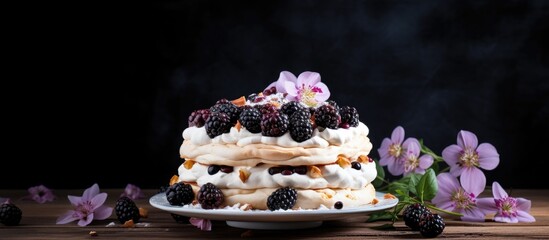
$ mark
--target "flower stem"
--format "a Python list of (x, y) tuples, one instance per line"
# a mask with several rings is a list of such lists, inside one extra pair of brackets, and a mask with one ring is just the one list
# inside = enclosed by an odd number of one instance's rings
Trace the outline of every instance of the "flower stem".
[(459, 217), (463, 216), (463, 214), (449, 211), (436, 207), (433, 205), (429, 204), (425, 204), (427, 207), (435, 210), (441, 212), (451, 215), (455, 216), (459, 216)]
[(380, 180), (387, 184), (390, 184), (390, 182), (389, 182), (383, 178), (382, 178), (378, 176), (376, 176), (376, 179)]
[(443, 173), (441, 172), (447, 172), (450, 168), (451, 167), (447, 167), (443, 169), (439, 172)]

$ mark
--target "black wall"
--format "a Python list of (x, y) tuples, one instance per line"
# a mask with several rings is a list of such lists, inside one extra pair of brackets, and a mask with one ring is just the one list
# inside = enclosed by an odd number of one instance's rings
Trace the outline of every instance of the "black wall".
[(157, 1), (152, 3), (111, 4), (87, 3), (26, 5), (5, 7), (11, 14), (3, 38), (7, 39), (5, 59), (4, 91), (4, 155), (0, 172), (0, 188), (25, 188), (39, 184), (55, 188), (85, 188), (96, 182), (103, 188), (124, 187), (128, 182), (147, 188), (156, 188), (167, 183), (180, 164), (178, 150), (188, 115), (195, 109), (206, 108), (222, 98), (232, 99), (262, 90), (284, 70), (298, 74), (304, 71), (318, 71), (338, 104), (356, 106), (362, 121), (368, 125), (374, 148), (371, 156), (377, 158), (377, 148), (397, 125), (404, 126), (406, 135), (424, 139), (427, 146), (439, 153), (447, 146), (456, 142), (457, 133), (463, 129), (476, 133), (480, 141), (492, 143), (500, 154), (501, 163), (494, 171), (485, 171), (488, 183), (498, 181), (506, 188), (534, 188), (549, 187), (546, 181), (549, 139), (549, 1), (266, 1)]

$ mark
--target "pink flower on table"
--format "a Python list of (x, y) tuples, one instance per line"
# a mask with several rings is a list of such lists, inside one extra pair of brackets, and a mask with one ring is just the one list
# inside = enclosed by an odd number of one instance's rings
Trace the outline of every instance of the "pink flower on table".
[(192, 216), (189, 220), (190, 223), (198, 228), (203, 231), (211, 231), (212, 225), (210, 220), (206, 219), (192, 218)]
[[(400, 126), (397, 126), (393, 131), (390, 138), (384, 138), (378, 152), (380, 156), (380, 160), (379, 162), (381, 166), (387, 166), (388, 171), (393, 175), (396, 176), (400, 175), (404, 173), (404, 161), (403, 156), (405, 152), (403, 141), (404, 141), (405, 133), (404, 129)], [(405, 141), (415, 141), (411, 138)], [(408, 142), (405, 143), (408, 144)]]
[(434, 160), (432, 156), (424, 154), (425, 155), (420, 156), (420, 145), (418, 140), (414, 138), (409, 138), (403, 143), (403, 147), (405, 151), (403, 155), (404, 165), (404, 175), (408, 175), (412, 173), (424, 174), (426, 169), (430, 167), (433, 164)]
[(463, 214), (464, 215), (460, 218), (465, 221), (484, 221), (485, 214), (478, 208), (476, 198), (484, 189), (485, 186), (478, 183), (474, 185), (463, 187), (461, 186), (456, 177), (449, 173), (440, 173), (437, 177), (438, 191), (435, 197), (430, 201), (439, 208), (449, 211), (456, 212)]
[(71, 203), (74, 207), (74, 210), (70, 210), (65, 214), (59, 217), (56, 222), (58, 224), (64, 224), (78, 220), (78, 226), (85, 226), (92, 222), (95, 219), (99, 220), (103, 220), (111, 216), (113, 209), (114, 208), (110, 207), (102, 206), (107, 198), (107, 193), (100, 193), (100, 190), (97, 184), (93, 184), (90, 188), (86, 189), (81, 197), (69, 195), (68, 198)]
[(450, 167), (450, 173), (456, 177), (460, 176), (461, 183), (464, 188), (470, 188), (475, 184), (486, 186), (486, 178), (483, 172), (479, 168), (487, 170), (493, 170), (500, 163), (499, 155), (494, 146), (488, 143), (483, 143), (479, 145), (477, 137), (474, 133), (463, 130), (458, 133), (457, 140), (457, 144), (450, 145), (443, 150), (442, 155), (443, 159)]
[(135, 185), (131, 184), (127, 184), (127, 185), (124, 191), (120, 196), (120, 197), (124, 197), (125, 196), (133, 200), (145, 198), (145, 195), (139, 187)]
[(29, 195), (23, 198), (26, 199), (31, 199), (41, 204), (53, 201), (56, 197), (51, 190), (43, 185), (39, 185), (37, 186), (31, 187), (28, 189)]
[(307, 71), (300, 74), (297, 78), (293, 73), (286, 71), (282, 71), (277, 81), (270, 84), (266, 89), (267, 90), (275, 86), (277, 92), (283, 93), (287, 93), (286, 98), (291, 101), (298, 101), (310, 107), (315, 107), (329, 98), (330, 92), (327, 86), (321, 82), (320, 73)]
[(477, 204), (481, 209), (487, 213), (495, 213), (494, 221), (501, 222), (511, 223), (524, 222), (535, 222), (535, 218), (529, 214), (531, 206), (531, 201), (523, 198), (514, 198), (509, 196), (501, 186), (498, 182), (493, 182), (492, 187), (493, 198), (481, 198), (477, 199)]

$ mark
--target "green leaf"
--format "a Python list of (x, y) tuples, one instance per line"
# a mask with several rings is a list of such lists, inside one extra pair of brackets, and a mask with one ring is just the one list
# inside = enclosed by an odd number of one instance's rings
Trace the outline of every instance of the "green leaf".
[(388, 192), (393, 194), (400, 198), (402, 197), (400, 196), (407, 196), (409, 192), (408, 189), (408, 184), (397, 181), (393, 182), (391, 182), (388, 187)]
[(432, 168), (435, 173), (435, 175), (438, 175), (440, 171), (438, 162), (433, 162), (433, 163), (430, 168)]
[(391, 212), (386, 211), (384, 212), (379, 212), (370, 214), (369, 217), (366, 222), (372, 222), (384, 220), (392, 220), (393, 218), (393, 213)]
[(410, 178), (408, 185), (408, 189), (409, 191), (417, 196), (418, 195), (416, 189), (418, 188), (416, 188), (422, 176), (421, 174), (413, 173), (411, 174), (409, 174)]
[(432, 199), (436, 194), (438, 190), (438, 186), (436, 178), (436, 176), (433, 169), (429, 168), (421, 178), (418, 183), (416, 187), (417, 196), (419, 197), (420, 201), (421, 202), (428, 201)]
[(383, 182), (383, 180), (381, 180), (385, 178), (385, 172), (382, 166), (380, 165), (378, 160), (374, 160), (376, 165), (377, 177), (372, 183), (373, 186), (377, 188), (378, 187), (382, 186)]

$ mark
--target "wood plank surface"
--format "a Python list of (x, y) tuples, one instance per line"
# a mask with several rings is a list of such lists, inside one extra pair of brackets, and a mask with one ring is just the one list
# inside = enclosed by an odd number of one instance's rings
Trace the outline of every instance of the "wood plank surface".
[[(149, 210), (149, 217), (141, 219), (142, 226), (138, 226), (131, 228), (124, 228), (117, 222), (115, 214), (106, 220), (94, 221), (88, 226), (80, 227), (74, 222), (62, 225), (55, 225), (56, 218), (72, 208), (66, 196), (71, 195), (81, 196), (83, 190), (53, 190), (58, 198), (52, 203), (39, 204), (31, 200), (20, 199), (27, 194), (26, 190), (0, 190), (0, 197), (9, 197), (24, 212), (20, 226), (5, 226), (0, 224), (0, 239), (173, 239), (199, 239), (222, 238), (226, 239), (257, 238), (266, 238), (279, 239), (283, 238), (340, 239), (407, 239), (422, 238), (419, 232), (409, 230), (402, 221), (397, 222), (393, 230), (379, 230), (375, 228), (389, 222), (366, 223), (367, 216), (353, 218), (340, 221), (325, 221), (320, 227), (308, 229), (284, 230), (252, 230), (230, 227), (223, 221), (213, 221), (212, 231), (202, 231), (189, 224), (176, 223), (169, 213), (152, 207), (148, 202), (149, 197), (155, 194), (157, 190), (145, 190), (147, 197), (136, 201), (137, 205)], [(510, 224), (487, 221), (482, 223), (470, 222), (465, 222), (455, 219), (445, 218), (446, 228), (439, 238), (468, 239), (549, 239), (549, 190), (513, 190), (512, 196), (526, 198), (532, 200), (532, 208), (531, 213), (536, 219), (536, 223), (526, 223)], [(114, 207), (115, 202), (123, 189), (100, 189), (109, 194), (106, 205)], [(112, 222), (116, 222), (116, 227), (105, 227)], [(96, 231), (98, 236), (89, 236), (90, 231)], [(488, 196), (492, 194), (488, 190), (481, 196)]]

